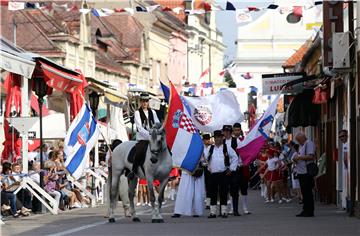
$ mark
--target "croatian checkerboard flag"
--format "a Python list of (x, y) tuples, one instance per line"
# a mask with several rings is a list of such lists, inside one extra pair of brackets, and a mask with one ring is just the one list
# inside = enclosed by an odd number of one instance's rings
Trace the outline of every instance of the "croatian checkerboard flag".
[(277, 109), (277, 105), (280, 97), (280, 93), (277, 96), (268, 108), (250, 131), (243, 141), (241, 142), (239, 148), (236, 150), (241, 158), (244, 165), (248, 165), (255, 160), (258, 154), (265, 143), (269, 136), (274, 119)]
[(173, 166), (181, 168), (190, 172), (194, 172), (197, 165), (203, 152), (203, 144), (202, 140), (198, 131), (195, 127), (191, 119), (190, 110), (184, 105), (182, 100), (173, 84), (170, 82), (170, 100), (169, 104), (168, 115), (165, 125), (166, 134), (166, 138), (167, 144), (172, 154), (173, 162)]
[(99, 128), (96, 121), (93, 116), (89, 107), (85, 102), (80, 111), (75, 118), (71, 124), (69, 129), (66, 135), (64, 143), (64, 150), (66, 157), (65, 166), (67, 170), (75, 179), (79, 179), (82, 175), (83, 172), (86, 167), (88, 155), (98, 139), (99, 132)]

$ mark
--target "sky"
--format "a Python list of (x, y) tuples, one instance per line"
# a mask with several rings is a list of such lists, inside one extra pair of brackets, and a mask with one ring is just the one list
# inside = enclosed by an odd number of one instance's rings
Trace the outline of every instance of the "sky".
[[(236, 58), (236, 48), (235, 41), (237, 38), (237, 29), (238, 25), (235, 19), (235, 11), (218, 11), (216, 15), (216, 21), (217, 27), (223, 34), (223, 43), (227, 46), (225, 53), (224, 63), (229, 62)], [(233, 0), (229, 2), (232, 2), (236, 8), (244, 8), (252, 6), (259, 7), (266, 7), (274, 1), (254, 0), (251, 1), (247, 0)], [(225, 10), (227, 0), (217, 0), (217, 3)], [(259, 17), (265, 11), (261, 11), (258, 13), (252, 13), (253, 20)]]

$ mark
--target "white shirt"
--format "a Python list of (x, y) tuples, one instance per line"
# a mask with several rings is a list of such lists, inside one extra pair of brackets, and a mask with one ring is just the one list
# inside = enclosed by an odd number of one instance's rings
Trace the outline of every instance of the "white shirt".
[[(229, 147), (233, 150), (231, 147), (231, 144), (232, 138), (228, 139), (225, 139), (225, 142), (227, 145)], [(236, 164), (240, 167), (243, 166), (242, 160), (240, 156), (238, 155), (236, 155), (240, 158), (238, 158), (238, 163)], [(237, 147), (239, 147), (241, 142), (239, 139), (235, 139), (237, 140)]]
[[(226, 169), (224, 161), (223, 146), (224, 145), (222, 145), (218, 147), (214, 146), (214, 150), (209, 164), (211, 174), (212, 173), (220, 173), (225, 171)], [(235, 171), (237, 167), (239, 158), (238, 157), (234, 150), (228, 145), (227, 146), (227, 150), (229, 155), (230, 161), (230, 169), (231, 171)], [(204, 155), (208, 161), (210, 147), (210, 145), (209, 147), (204, 149)]]
[(278, 167), (278, 163), (279, 159), (276, 157), (275, 157), (268, 159), (266, 162), (268, 167), (267, 167), (269, 171), (273, 171), (277, 169)]
[[(139, 110), (137, 110), (136, 112), (135, 110), (134, 117), (135, 123), (137, 130), (136, 140), (149, 140), (150, 137), (149, 132), (146, 128), (142, 126), (142, 124)], [(155, 111), (153, 110), (151, 110), (153, 114), (154, 120), (154, 124), (156, 123), (160, 123)], [(148, 120), (149, 115), (148, 110), (144, 111), (144, 113)]]
[[(312, 141), (308, 140), (306, 140), (306, 142), (300, 147), (299, 152), (299, 156), (315, 155), (315, 145)], [(300, 174), (306, 174), (307, 172), (306, 165), (313, 161), (306, 161), (300, 160), (296, 162), (297, 169), (297, 173)]]

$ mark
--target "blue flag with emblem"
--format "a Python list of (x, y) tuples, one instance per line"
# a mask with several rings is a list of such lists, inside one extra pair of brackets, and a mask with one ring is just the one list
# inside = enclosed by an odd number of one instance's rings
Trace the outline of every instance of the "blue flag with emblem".
[(99, 132), (99, 128), (95, 119), (93, 116), (89, 107), (85, 102), (80, 111), (75, 118), (71, 124), (69, 129), (66, 135), (64, 143), (64, 150), (66, 157), (65, 166), (67, 170), (75, 179), (79, 179), (82, 175), (84, 170), (87, 166), (87, 158), (89, 153), (95, 144), (98, 139)]

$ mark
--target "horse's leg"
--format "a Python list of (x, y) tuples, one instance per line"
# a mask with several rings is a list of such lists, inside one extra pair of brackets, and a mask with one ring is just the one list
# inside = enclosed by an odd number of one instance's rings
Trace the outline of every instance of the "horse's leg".
[(137, 217), (134, 204), (134, 200), (135, 194), (137, 183), (138, 178), (136, 176), (131, 180), (129, 180), (129, 197), (130, 207), (131, 211), (132, 219), (134, 222), (140, 222), (140, 219)]
[(122, 171), (116, 170), (114, 171), (113, 169), (112, 173), (112, 177), (111, 182), (112, 182), (110, 188), (111, 188), (110, 195), (110, 201), (108, 215), (109, 213), (109, 222), (113, 223), (114, 221), (115, 223), (114, 212), (118, 199), (118, 190), (119, 186), (120, 178)]
[(160, 212), (164, 198), (164, 193), (166, 186), (168, 182), (168, 178), (165, 178), (161, 183), (159, 188), (158, 205), (157, 213), (158, 223), (163, 223), (164, 221), (162, 216)]
[(157, 218), (158, 206), (155, 205), (155, 195), (154, 190), (153, 181), (152, 177), (150, 180), (149, 178), (147, 179), (148, 191), (152, 209), (152, 223), (156, 223), (158, 219)]

